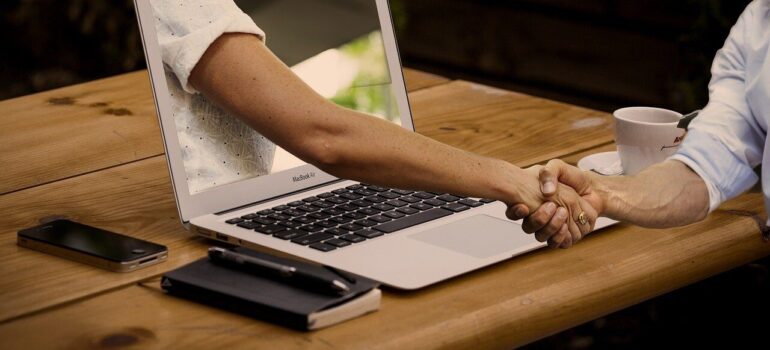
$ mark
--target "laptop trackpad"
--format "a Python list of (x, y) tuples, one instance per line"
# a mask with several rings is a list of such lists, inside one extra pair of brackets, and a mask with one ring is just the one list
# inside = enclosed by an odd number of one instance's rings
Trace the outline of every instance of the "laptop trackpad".
[(520, 226), (514, 222), (485, 215), (478, 215), (457, 221), (409, 236), (411, 238), (429, 244), (478, 258), (485, 258), (504, 253), (526, 244), (532, 244), (532, 236), (524, 234)]

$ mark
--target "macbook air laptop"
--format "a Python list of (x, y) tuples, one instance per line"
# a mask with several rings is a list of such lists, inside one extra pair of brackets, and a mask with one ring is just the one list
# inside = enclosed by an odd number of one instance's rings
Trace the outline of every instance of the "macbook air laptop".
[[(276, 147), (262, 146), (261, 150), (227, 147), (227, 139), (212, 137), (210, 142), (198, 142), (185, 132), (186, 126), (172, 111), (172, 80), (162, 60), (152, 4), (147, 0), (135, 0), (136, 7), (179, 215), (185, 226), (202, 236), (236, 245), (269, 248), (374, 279), (398, 289), (417, 289), (545, 246), (522, 231), (520, 225), (505, 218), (504, 203), (478, 198), (466, 198), (450, 194), (388, 188), (336, 178)], [(317, 92), (338, 104), (383, 118), (410, 130), (414, 130), (387, 0), (244, 0), (235, 2), (267, 34), (266, 45)], [(242, 160), (246, 152), (258, 152), (269, 159), (257, 165)], [(207, 164), (188, 152), (191, 146), (199, 153), (214, 154), (216, 158)], [(607, 226), (612, 221), (600, 219), (596, 227)]]

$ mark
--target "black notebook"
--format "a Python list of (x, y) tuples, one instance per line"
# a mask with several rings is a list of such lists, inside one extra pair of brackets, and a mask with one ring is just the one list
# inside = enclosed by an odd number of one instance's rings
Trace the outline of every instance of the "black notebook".
[(165, 274), (162, 279), (160, 286), (170, 294), (234, 312), (301, 330), (318, 329), (375, 311), (379, 308), (381, 295), (376, 282), (359, 276), (340, 275), (329, 269), (319, 266), (257, 252), (242, 248), (234, 248), (237, 252), (280, 263), (293, 266), (299, 269), (320, 274), (343, 281), (349, 286), (350, 292), (343, 296), (336, 296), (305, 290), (278, 280), (253, 274), (213, 263), (207, 257)]

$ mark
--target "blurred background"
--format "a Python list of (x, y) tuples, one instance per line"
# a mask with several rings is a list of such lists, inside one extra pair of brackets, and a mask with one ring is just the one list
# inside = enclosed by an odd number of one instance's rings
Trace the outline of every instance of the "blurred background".
[[(463, 79), (606, 111), (629, 105), (652, 105), (686, 112), (702, 107), (706, 101), (711, 60), (749, 0), (442, 0), (391, 0), (400, 51), (404, 65), (456, 79)], [(7, 0), (0, 2), (0, 30), (5, 48), (0, 58), (0, 100), (145, 68), (145, 63), (132, 2), (128, 0)], [(582, 325), (530, 345), (534, 349), (638, 348), (685, 346), (767, 347), (765, 335), (768, 324), (770, 287), (767, 261), (758, 261), (688, 287)]]
[[(453, 78), (460, 78), (608, 111), (620, 106), (644, 104), (676, 109), (685, 112), (705, 104), (710, 62), (748, 0), (580, 0), (444, 0), (440, 2), (424, 0), (391, 0), (401, 54), (405, 65)], [(0, 3), (0, 24), (5, 46), (0, 62), (0, 99), (12, 97), (144, 68), (144, 59), (131, 1), (65, 0), (7, 0)]]

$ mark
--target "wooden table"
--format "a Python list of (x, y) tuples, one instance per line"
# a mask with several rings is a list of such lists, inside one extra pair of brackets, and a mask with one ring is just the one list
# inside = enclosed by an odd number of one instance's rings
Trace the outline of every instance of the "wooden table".
[[(168, 176), (146, 71), (142, 71), (0, 102), (0, 243), (0, 349), (127, 347), (131, 348), (242, 347), (274, 349), (299, 348), (507, 348), (524, 344), (678, 288), (770, 254), (770, 246), (762, 241), (756, 219), (765, 220), (762, 196), (753, 192), (727, 203), (701, 223), (677, 229), (653, 230), (622, 224), (597, 232), (570, 250), (540, 250), (412, 293), (385, 289), (380, 312), (316, 332), (302, 333), (168, 296), (159, 289), (159, 275), (203, 256), (210, 242), (185, 232), (179, 221)], [(463, 81), (454, 81), (412, 70), (405, 70), (416, 127), (420, 133), (461, 148), (527, 166), (559, 156), (573, 162), (587, 154), (613, 148), (609, 114)], [(127, 274), (111, 273), (19, 247), (15, 244), (17, 230), (60, 216), (168, 245), (171, 257), (165, 263)]]

